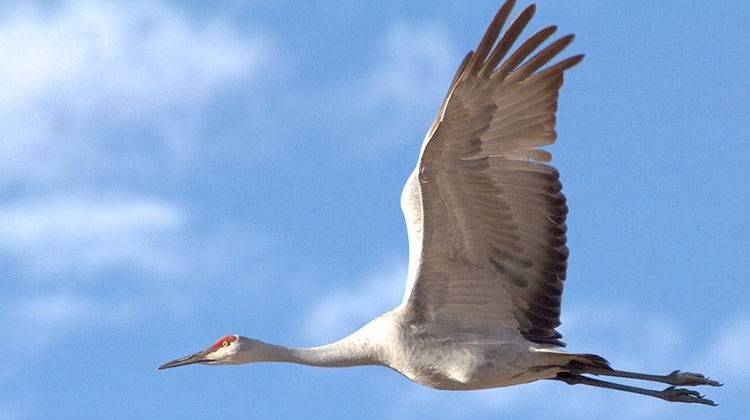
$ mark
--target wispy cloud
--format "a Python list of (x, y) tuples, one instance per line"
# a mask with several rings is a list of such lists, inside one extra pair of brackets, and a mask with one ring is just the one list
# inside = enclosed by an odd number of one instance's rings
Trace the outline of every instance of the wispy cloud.
[[(397, 21), (383, 34), (367, 71), (344, 83), (332, 93), (332, 98), (326, 101), (332, 108), (325, 110), (332, 115), (326, 120), (347, 122), (344, 127), (337, 125), (329, 129), (333, 131), (345, 130), (344, 138), (360, 140), (355, 145), (360, 151), (363, 147), (370, 150), (382, 149), (404, 141), (418, 142), (420, 134), (425, 132), (445, 93), (454, 70), (458, 65), (459, 58), (449, 33), (444, 26), (436, 22), (413, 22)], [(368, 127), (368, 131), (363, 132), (361, 127)]]
[(362, 98), (369, 105), (375, 107), (394, 107), (405, 108), (425, 106), (435, 106), (435, 95), (447, 89), (447, 83), (450, 79), (450, 71), (459, 63), (454, 63), (456, 54), (447, 30), (441, 25), (435, 22), (417, 23), (398, 22), (390, 27), (384, 38), (380, 47), (377, 64), (364, 78)]
[(181, 181), (179, 168), (200, 159), (202, 113), (223, 95), (252, 85), (271, 65), (272, 37), (260, 32), (248, 33), (221, 16), (191, 16), (170, 2), (124, 4), (79, 0), (54, 4), (43, 2), (24, 2), (4, 8), (0, 16), (0, 98), (0, 133), (0, 194), (4, 195), (0, 212), (0, 250), (33, 276), (57, 271), (90, 273), (118, 264), (156, 272), (168, 272), (181, 263), (181, 254), (166, 240), (177, 237), (186, 241), (199, 238), (187, 234), (191, 222), (176, 200), (165, 200), (142, 190)]
[(332, 290), (324, 293), (324, 297), (311, 308), (308, 314), (306, 329), (308, 336), (313, 340), (320, 342), (337, 339), (353, 331), (375, 317), (397, 305), (401, 301), (406, 275), (406, 267), (402, 264), (394, 264), (372, 273), (359, 282), (351, 283), (351, 289), (341, 290)]
[[(270, 38), (262, 34), (249, 36), (236, 30), (233, 25), (221, 19), (192, 19), (167, 2), (125, 4), (84, 1), (63, 2), (54, 7), (33, 2), (7, 8), (0, 17), (0, 73), (4, 74), (0, 82), (0, 132), (4, 133), (1, 147), (0, 174), (3, 183), (40, 181), (49, 182), (59, 177), (101, 176), (127, 165), (131, 168), (151, 156), (162, 154), (172, 158), (183, 156), (190, 151), (196, 115), (219, 94), (238, 82), (252, 82), (269, 62)], [(113, 136), (130, 136), (130, 143), (114, 141)]]
[(168, 237), (183, 228), (186, 218), (182, 210), (161, 200), (138, 197), (110, 197), (67, 195), (22, 200), (0, 207), (0, 250), (15, 257), (24, 266), (25, 270), (40, 274), (56, 273), (61, 276), (72, 273), (91, 273), (114, 264), (127, 264), (138, 268), (155, 271), (170, 271), (170, 261), (161, 244)]
[[(671, 362), (676, 354), (683, 350), (685, 345), (684, 330), (671, 316), (626, 305), (608, 304), (605, 308), (598, 304), (581, 304), (565, 308), (562, 312), (562, 325), (561, 330), (569, 344), (571, 351), (602, 353), (613, 363), (632, 370), (637, 369), (646, 370), (665, 366)], [(642, 356), (648, 354), (647, 358)]]
[(47, 342), (56, 342), (96, 320), (98, 326), (131, 321), (142, 306), (136, 302), (153, 300), (162, 285), (153, 285), (143, 278), (189, 279), (232, 269), (226, 260), (246, 238), (236, 238), (238, 232), (246, 233), (250, 228), (229, 229), (226, 225), (209, 228), (196, 226), (186, 199), (170, 186), (183, 183), (187, 171), (199, 166), (211, 139), (203, 134), (207, 110), (229, 95), (249, 94), (272, 66), (273, 38), (264, 32), (240, 28), (222, 15), (190, 15), (175, 2), (160, 1), (128, 4), (75, 0), (66, 2), (29, 1), (6, 5), (0, 13), (0, 124), (0, 256), (3, 260), (3, 275), (12, 274), (2, 285), (9, 291), (0, 302), (1, 328), (5, 337), (17, 336), (37, 327)]
[(2, 351), (12, 360), (27, 358), (44, 350), (61, 338), (80, 330), (85, 327), (106, 328), (126, 323), (136, 318), (141, 311), (141, 305), (135, 300), (106, 301), (79, 294), (65, 292), (49, 293), (5, 298), (2, 306), (0, 328), (3, 332)]
[(750, 347), (750, 315), (744, 314), (731, 319), (719, 331), (716, 336), (707, 341), (706, 348), (699, 358), (697, 364), (709, 367), (715, 376), (723, 381), (729, 381), (745, 383), (750, 383), (750, 365), (747, 361), (747, 352)]

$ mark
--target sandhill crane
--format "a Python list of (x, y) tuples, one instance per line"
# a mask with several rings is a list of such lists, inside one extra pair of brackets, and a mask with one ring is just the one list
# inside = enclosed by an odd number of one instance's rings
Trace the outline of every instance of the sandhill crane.
[[(409, 261), (406, 288), (402, 303), (339, 341), (318, 347), (290, 348), (236, 335), (222, 337), (206, 350), (160, 365), (159, 370), (196, 363), (212, 365), (260, 362), (284, 362), (331, 367), (379, 364), (394, 369), (415, 382), (429, 387), (451, 390), (472, 390), (506, 386), (546, 379), (635, 393), (677, 402), (716, 405), (696, 391), (677, 386), (721, 385), (701, 374), (677, 371), (663, 375), (614, 370), (602, 356), (564, 352), (558, 331), (561, 299), (567, 266), (566, 227), (567, 208), (557, 170), (550, 165), (551, 153), (539, 148), (555, 142), (555, 114), (564, 72), (579, 63), (584, 56), (576, 55), (551, 63), (554, 58), (573, 41), (573, 35), (566, 35), (535, 52), (557, 29), (552, 25), (537, 32), (508, 55), (535, 12), (534, 4), (524, 9), (500, 37), (500, 33), (516, 1), (507, 0), (498, 11), (475, 51), (469, 52), (460, 65), (442, 105), (423, 142), (416, 168), (408, 177), (400, 199), (409, 238)], [(591, 376), (619, 377), (669, 384), (665, 390), (654, 390), (595, 379)]]

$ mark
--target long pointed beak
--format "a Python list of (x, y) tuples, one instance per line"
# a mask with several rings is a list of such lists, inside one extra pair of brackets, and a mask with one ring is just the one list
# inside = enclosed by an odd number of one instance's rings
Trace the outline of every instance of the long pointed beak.
[(160, 370), (182, 366), (199, 363), (206, 362), (210, 362), (211, 360), (206, 358), (206, 351), (201, 351), (188, 356), (183, 357), (178, 359), (167, 362), (158, 367), (158, 370)]

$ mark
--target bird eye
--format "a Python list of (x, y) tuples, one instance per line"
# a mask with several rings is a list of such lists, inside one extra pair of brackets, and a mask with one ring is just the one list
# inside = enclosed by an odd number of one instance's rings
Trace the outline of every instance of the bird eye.
[(221, 344), (222, 347), (226, 347), (229, 346), (230, 343), (228, 342), (230, 341), (224, 340)]

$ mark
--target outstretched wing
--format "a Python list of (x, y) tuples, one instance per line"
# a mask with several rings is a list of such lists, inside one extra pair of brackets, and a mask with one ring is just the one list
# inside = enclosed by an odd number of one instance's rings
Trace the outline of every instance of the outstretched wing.
[(498, 328), (516, 328), (530, 341), (563, 346), (557, 331), (568, 253), (565, 234), (567, 209), (557, 170), (548, 164), (552, 155), (539, 148), (555, 142), (555, 113), (564, 71), (581, 61), (581, 55), (550, 63), (574, 38), (566, 35), (535, 52), (557, 29), (553, 26), (540, 30), (508, 55), (513, 45), (535, 12), (534, 5), (527, 7), (500, 37), (501, 30), (515, 2), (508, 0), (499, 10), (476, 50), (468, 54), (461, 65), (433, 125), (427, 134), (417, 166), (407, 181), (402, 196), (402, 206), (407, 224), (410, 247), (409, 277), (403, 304), (412, 321), (465, 330), (484, 330)]

